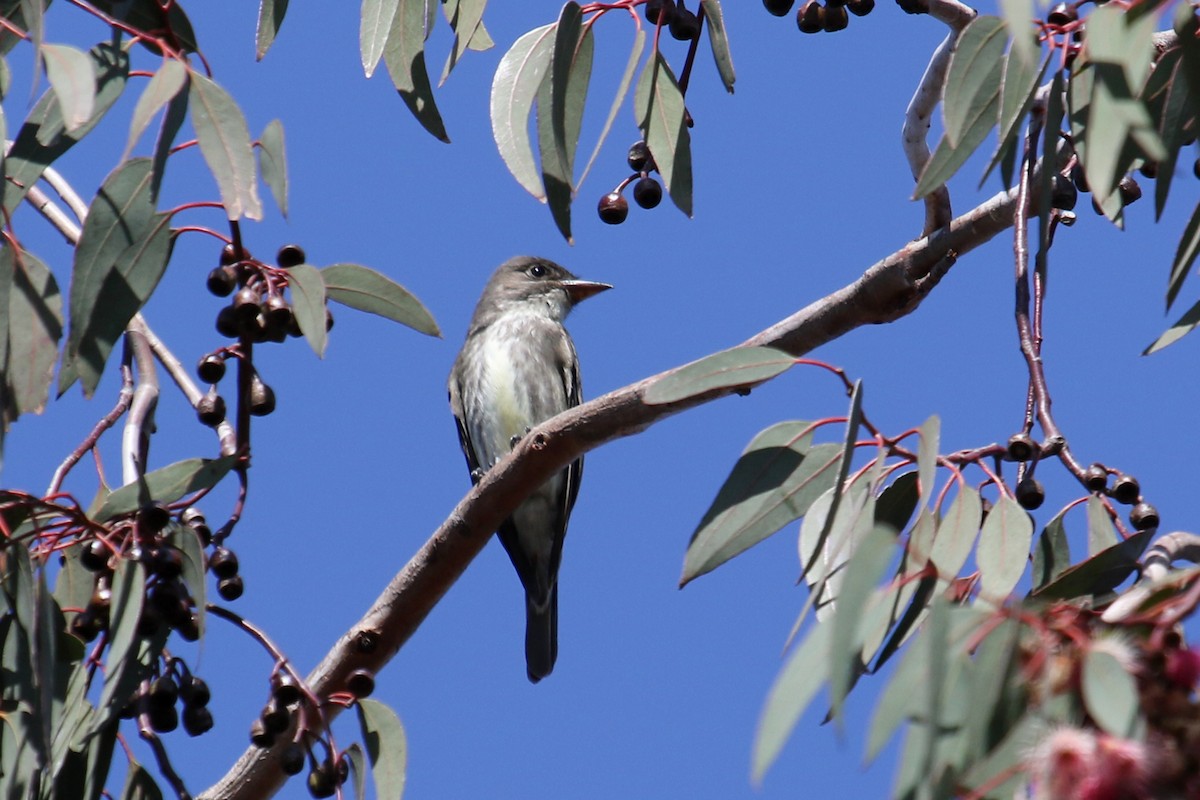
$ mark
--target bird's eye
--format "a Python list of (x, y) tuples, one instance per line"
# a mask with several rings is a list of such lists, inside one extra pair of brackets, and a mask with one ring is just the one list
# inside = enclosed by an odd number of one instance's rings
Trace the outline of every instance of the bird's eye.
[(528, 271), (531, 276), (537, 278), (543, 277), (547, 274), (547, 270), (545, 266), (540, 264), (534, 264)]

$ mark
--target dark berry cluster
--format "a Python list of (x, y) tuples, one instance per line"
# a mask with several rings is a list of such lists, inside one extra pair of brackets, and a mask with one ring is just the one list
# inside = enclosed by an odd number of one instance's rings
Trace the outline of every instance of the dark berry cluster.
[[(141, 714), (145, 715), (152, 729), (158, 733), (167, 733), (177, 729), (181, 720), (185, 731), (190, 736), (198, 736), (210, 730), (215, 722), (208, 706), (212, 694), (204, 680), (190, 673), (186, 665), (178, 657), (165, 660), (165, 668), (155, 677), (144, 682), (122, 711), (122, 716), (129, 718)], [(182, 704), (182, 715), (178, 708)]]
[(630, 146), (627, 156), (627, 163), (634, 173), (620, 183), (616, 189), (602, 197), (598, 205), (598, 212), (601, 220), (609, 224), (620, 224), (628, 217), (629, 205), (623, 193), (629, 185), (633, 185), (632, 193), (635, 203), (645, 209), (651, 209), (659, 205), (663, 196), (663, 190), (659, 181), (650, 175), (657, 167), (645, 141), (641, 139)]
[(700, 19), (696, 13), (686, 8), (682, 0), (647, 0), (644, 9), (645, 18), (651, 23), (668, 29), (672, 37), (681, 41), (690, 41), (698, 38), (701, 28)]
[[(822, 3), (818, 0), (805, 0), (796, 13), (796, 20), (799, 30), (804, 33), (833, 32), (845, 29), (849, 23), (849, 15), (864, 16), (870, 13), (875, 7), (875, 0), (826, 0)], [(794, 0), (762, 0), (768, 12), (776, 16), (786, 16), (793, 8)]]

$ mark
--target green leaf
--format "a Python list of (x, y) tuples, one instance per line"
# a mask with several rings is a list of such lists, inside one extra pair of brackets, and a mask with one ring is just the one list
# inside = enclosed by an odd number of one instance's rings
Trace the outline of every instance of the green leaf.
[(943, 110), (945, 126), (944, 139), (953, 147), (961, 147), (968, 139), (969, 132), (977, 126), (981, 120), (986, 120), (989, 129), (996, 124), (996, 110), (999, 101), (1004, 48), (1007, 40), (1007, 32), (1003, 21), (998, 17), (981, 15), (970, 22), (960, 33), (947, 71), (943, 97)]
[(918, 710), (917, 701), (923, 693), (923, 687), (927, 677), (928, 649), (918, 643), (908, 648), (875, 705), (867, 735), (864, 758), (868, 762), (874, 761), (883, 747), (894, 735), (901, 724)]
[(1156, 533), (1156, 529), (1149, 529), (1134, 534), (1127, 539), (1116, 544), (1061, 572), (1054, 580), (1032, 592), (1032, 597), (1045, 601), (1072, 600), (1080, 597), (1103, 595), (1113, 590), (1132, 574), (1138, 567), (1138, 560), (1150, 542), (1150, 535)]
[(167, 59), (147, 84), (139, 98), (132, 115), (127, 143), (121, 161), (126, 160), (137, 142), (151, 122), (152, 118), (181, 92), (187, 81), (187, 70), (181, 62), (173, 59)]
[(727, 92), (733, 93), (736, 79), (721, 7), (719, 0), (701, 0), (701, 7), (707, 26), (708, 37), (718, 73)]
[(361, 265), (350, 263), (339, 263), (324, 268), (320, 271), (325, 284), (327, 299), (398, 322), (427, 335), (440, 337), (441, 333), (434, 319), (424, 306), (402, 286), (379, 273)]
[(325, 284), (320, 271), (308, 264), (301, 264), (287, 269), (290, 293), (296, 321), (309, 344), (318, 357), (322, 357), (327, 343), (326, 294)]
[(1015, 53), (1019, 59), (1031, 70), (1036, 64), (1039, 46), (1033, 34), (1034, 5), (1032, 0), (999, 0), (999, 7), (1008, 31), (1012, 34), (1012, 45), (1010, 53)]
[(717, 390), (744, 386), (748, 390), (752, 386), (775, 377), (794, 365), (795, 359), (785, 352), (769, 347), (736, 347), (706, 357), (682, 367), (653, 382), (643, 393), (643, 401), (651, 405), (671, 403)]
[(1121, 540), (1103, 503), (1093, 494), (1087, 501), (1088, 537), (1088, 550), (1089, 556), (1094, 556), (1120, 542)]
[(805, 514), (815, 499), (833, 486), (840, 463), (840, 447), (830, 443), (810, 447), (811, 435), (806, 422), (782, 422), (760, 432), (744, 451), (693, 534), (686, 553), (681, 585), (715, 568)]
[(96, 522), (103, 522), (118, 516), (131, 513), (151, 501), (169, 504), (189, 494), (215, 486), (236, 463), (237, 456), (231, 455), (216, 459), (190, 458), (147, 473), (141, 482), (128, 484), (109, 493), (93, 517)]
[(260, 4), (256, 34), (256, 59), (260, 60), (264, 57), (274, 41), (287, 11), (289, 0), (260, 0)]
[(370, 78), (383, 55), (385, 45), (398, 9), (399, 0), (363, 0), (360, 23), (360, 48), (362, 63), (366, 77)]
[(1102, 639), (1088, 649), (1084, 658), (1082, 674), (1082, 695), (1089, 714), (1102, 729), (1119, 738), (1127, 738), (1133, 734), (1138, 715), (1139, 701), (1137, 686), (1133, 678), (1109, 648), (1129, 648), (1127, 644), (1115, 641), (1109, 642), (1107, 647)]
[(394, 711), (382, 703), (365, 698), (357, 701), (358, 714), (364, 746), (371, 764), (377, 797), (399, 800), (404, 792), (407, 757), (406, 737), (402, 724)]
[(443, 3), (443, 9), (454, 32), (454, 42), (447, 59), (439, 85), (445, 82), (453, 68), (470, 47), (475, 34), (482, 23), (482, 16), (487, 0), (451, 0)]
[(348, 761), (351, 773), (354, 796), (357, 800), (366, 800), (365, 787), (366, 770), (365, 759), (362, 747), (355, 741), (346, 748), (345, 755)]
[(966, 484), (959, 487), (957, 495), (938, 525), (929, 557), (936, 567), (940, 578), (946, 581), (953, 580), (966, 562), (975, 543), (982, 518), (982, 502), (978, 491)]
[(752, 781), (758, 784), (775, 761), (802, 714), (827, 678), (829, 666), (830, 625), (814, 625), (803, 642), (795, 649), (778, 675), (767, 696), (755, 736), (752, 753)]
[[(957, 145), (952, 145), (944, 134), (923, 170), (913, 194), (914, 199), (922, 198), (944, 185), (966, 161), (986, 138), (996, 124), (996, 114), (998, 114), (999, 98), (995, 97), (991, 109), (986, 109), (977, 117), (974, 125), (962, 134), (962, 141)], [(997, 73), (1001, 65), (997, 61), (996, 66)]]
[[(129, 766), (121, 796), (121, 800), (162, 800), (163, 796), (152, 775), (137, 762), (132, 762)], [(264, 0), (265, 4), (270, 0)]]
[(68, 133), (76, 131), (90, 120), (95, 107), (96, 74), (93, 60), (85, 53), (67, 45), (41, 44), (40, 53), (45, 65), (48, 79), (58, 100), (65, 128)]
[(918, 429), (919, 439), (917, 459), (918, 475), (918, 484), (920, 492), (920, 505), (928, 504), (935, 494), (936, 482), (937, 461), (940, 449), (940, 418), (936, 415), (932, 415)]
[[(1200, 300), (1189, 308), (1185, 314), (1143, 351), (1143, 355), (1148, 355), (1164, 348), (1177, 341), (1200, 325)], [(1196, 211), (1200, 214), (1200, 206)]]
[[(425, 0), (401, 0), (384, 48), (383, 57), (389, 75), (401, 98), (418, 122), (430, 133), (443, 142), (449, 142), (443, 121), (437, 108), (426, 66), (424, 44), (427, 33)], [(434, 10), (431, 5), (429, 9), (431, 19)]]
[(284, 131), (281, 122), (277, 119), (268, 123), (257, 145), (259, 149), (259, 165), (262, 176), (283, 216), (286, 218), (288, 213), (288, 179)]
[(606, 140), (620, 107), (623, 103), (631, 83), (635, 69), (640, 60), (646, 37), (645, 31), (638, 29), (635, 34), (633, 44), (622, 76), (608, 114), (592, 153), (578, 183), (582, 184), (595, 161), (603, 144)]
[(819, 621), (824, 621), (832, 616), (846, 576), (846, 567), (870, 534), (874, 524), (874, 496), (860, 484), (853, 484), (846, 488), (844, 501), (837, 502), (836, 484), (810, 504), (801, 527), (799, 542), (799, 553), (803, 575), (812, 593), (808, 605), (815, 605)]
[(176, 137), (188, 115), (188, 93), (181, 91), (173, 97), (167, 105), (156, 139), (153, 155), (151, 191), (152, 196), (156, 202), (165, 172), (166, 164)]
[(257, 192), (257, 177), (249, 132), (244, 116), (234, 100), (222, 87), (200, 73), (192, 71), (190, 77), (189, 100), (191, 119), (202, 154), (218, 185), (227, 217), (232, 222), (244, 217), (257, 220), (262, 219), (262, 208)]
[(530, 31), (519, 38), (501, 60), (495, 73), (491, 89), (490, 113), (493, 135), (502, 158), (510, 172), (522, 187), (536, 198), (542, 201), (546, 199), (540, 172), (535, 161), (529, 137), (528, 120), (544, 77), (551, 68), (557, 24), (549, 24)]
[(1069, 545), (1064, 522), (1065, 512), (1060, 512), (1048, 523), (1040, 536), (1033, 553), (1032, 579), (1035, 592), (1058, 578), (1071, 564)]
[(692, 173), (689, 132), (686, 123), (686, 109), (684, 98), (673, 73), (661, 54), (656, 49), (644, 68), (635, 91), (634, 108), (639, 127), (672, 199), (676, 206), (688, 216), (692, 217)]
[(81, 608), (86, 605), (93, 592), (96, 576), (82, 565), (80, 557), (84, 544), (80, 542), (59, 551), (65, 560), (57, 578), (54, 593), (59, 606), (63, 608)]
[(875, 509), (875, 524), (888, 526), (898, 534), (906, 528), (917, 507), (919, 499), (916, 470), (899, 474), (878, 496)]
[(843, 703), (852, 681), (862, 669), (859, 651), (863, 643), (864, 630), (868, 601), (896, 554), (896, 534), (888, 527), (873, 527), (857, 545), (847, 561), (836, 597), (837, 607), (832, 622), (829, 675), (831, 716), (839, 721)]
[(8, 293), (7, 349), (4, 366), (5, 396), (4, 423), (9, 423), (22, 413), (42, 413), (47, 400), (62, 329), (62, 299), (55, 279), (47, 266), (27, 251), (22, 252), (19, 263), (12, 258), (12, 249), (6, 244), (0, 251), (0, 270), (13, 269), (11, 289)]
[(125, 85), (129, 68), (129, 54), (108, 44), (99, 44), (88, 53), (96, 64), (97, 86), (92, 116), (85, 124), (70, 132), (62, 131), (63, 119), (53, 92), (45, 93), (31, 111), (23, 124), (5, 158), (6, 181), (3, 188), (3, 207), (6, 213), (11, 215), (26, 193), (38, 180), (46, 168), (92, 130), (121, 94)]
[[(1167, 295), (1166, 294), (1168, 310), (1176, 298), (1181, 287), (1190, 272), (1200, 250), (1200, 204), (1198, 204), (1189, 219), (1176, 251), (1168, 282)], [(1173, 339), (1149, 351), (1160, 349), (1183, 335), (1183, 332)], [(1173, 328), (1179, 328), (1178, 322)]]
[(570, 208), (574, 187), (573, 178), (574, 162), (594, 56), (594, 39), (590, 28), (583, 29), (579, 4), (572, 2), (565, 4), (557, 25), (551, 67), (540, 85), (537, 101), (537, 126), (543, 185), (549, 206), (560, 232), (571, 243)]
[[(163, 5), (157, 0), (92, 0), (91, 4), (99, 8), (110, 16), (127, 23), (133, 28), (146, 31), (153, 31), (169, 26), (175, 41), (184, 52), (196, 52), (198, 48), (193, 28), (180, 3), (172, 2), (163, 20)], [(152, 42), (142, 41), (143, 46), (157, 55), (161, 54)]]
[(120, 559), (112, 579), (109, 634), (109, 648), (105, 663), (104, 682), (97, 708), (98, 713), (92, 722), (91, 733), (99, 732), (111, 720), (115, 718), (141, 678), (139, 658), (139, 638), (137, 629), (144, 601), (145, 570), (141, 563), (130, 559)]
[(1048, 55), (1039, 69), (1035, 61), (1026, 61), (1018, 52), (1017, 41), (1028, 41), (1018, 36), (1009, 52), (1004, 59), (1004, 71), (1001, 87), (1001, 101), (999, 107), (999, 144), (980, 181), (981, 186), (991, 171), (1016, 144), (1022, 121), (1028, 113), (1038, 89), (1053, 56)]
[(1144, 100), (1152, 109), (1152, 117), (1158, 120), (1157, 130), (1167, 151), (1167, 157), (1160, 162), (1155, 182), (1155, 216), (1157, 221), (1161, 217), (1173, 178), (1178, 157), (1188, 132), (1194, 125), (1194, 114), (1191, 104), (1191, 90), (1182, 59), (1181, 48), (1175, 48), (1163, 53), (1149, 78), (1142, 94)]
[(197, 533), (190, 527), (172, 522), (168, 531), (168, 542), (182, 551), (183, 561), (181, 576), (194, 602), (198, 630), (203, 636), (206, 619), (206, 568), (207, 564), (202, 543)]
[(165, 270), (171, 247), (171, 234), (168, 215), (156, 212), (151, 194), (151, 162), (143, 157), (123, 163), (108, 176), (90, 207), (75, 254), (70, 297), (70, 333), (64, 356), (64, 367), (59, 380), (59, 393), (65, 392), (78, 374), (87, 397), (94, 391), (113, 347), (128, 323), (151, 296)]
[(1012, 498), (1006, 494), (1001, 496), (983, 522), (976, 557), (981, 575), (980, 594), (992, 602), (1002, 603), (1016, 586), (1027, 566), (1032, 538), (1033, 525), (1027, 512)]

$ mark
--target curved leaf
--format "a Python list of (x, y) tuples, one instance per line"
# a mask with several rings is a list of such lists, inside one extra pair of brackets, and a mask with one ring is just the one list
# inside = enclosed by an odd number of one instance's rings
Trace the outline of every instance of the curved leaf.
[(96, 87), (94, 61), (86, 54), (68, 45), (41, 44), (40, 53), (45, 65), (48, 79), (58, 100), (65, 129), (69, 133), (75, 131), (88, 122), (94, 112)]
[(262, 176), (283, 216), (286, 218), (288, 213), (288, 179), (284, 130), (280, 121), (276, 119), (268, 123), (258, 143), (260, 169)]
[(433, 317), (418, 299), (401, 286), (380, 273), (360, 265), (351, 263), (338, 263), (321, 270), (328, 299), (398, 322), (428, 335), (441, 337), (441, 333)]
[(402, 0), (395, 16), (384, 47), (383, 57), (389, 76), (405, 104), (416, 119), (427, 131), (443, 142), (449, 142), (443, 121), (437, 108), (425, 61), (424, 43), (435, 12), (433, 5), (429, 4), (429, 20), (426, 16), (427, 9), (425, 0)]
[(288, 274), (289, 286), (296, 321), (309, 344), (318, 357), (323, 357), (327, 342), (326, 287), (320, 271), (308, 264), (300, 264), (285, 270)]
[(582, 184), (599, 154), (600, 150), (610, 131), (620, 107), (623, 103), (644, 47), (646, 35), (644, 31), (640, 29), (636, 31), (632, 47), (623, 73), (607, 117), (599, 135), (598, 139), (581, 176), (579, 183)]
[[(1168, 310), (1175, 300), (1184, 281), (1190, 272), (1198, 254), (1200, 254), (1200, 204), (1198, 204), (1189, 219), (1176, 250), (1169, 278), (1166, 298)], [(1148, 353), (1160, 349), (1173, 340), (1157, 346), (1152, 345)], [(1173, 328), (1179, 328), (1179, 322)]]
[(357, 701), (357, 708), (364, 746), (371, 764), (377, 797), (399, 800), (403, 795), (407, 760), (407, 744), (404, 729), (398, 717), (392, 709), (382, 703), (365, 698)]
[(62, 299), (54, 277), (47, 266), (27, 251), (22, 251), (19, 263), (10, 260), (11, 248), (6, 245), (2, 250), (4, 258), (0, 259), (0, 269), (14, 268), (7, 306), (8, 349), (3, 373), (6, 384), (4, 422), (11, 422), (20, 413), (41, 413), (47, 400), (62, 331)]
[(363, 0), (360, 21), (360, 48), (362, 64), (366, 77), (370, 78), (383, 54), (385, 45), (397, 11), (399, 0)]
[(674, 371), (652, 383), (643, 394), (643, 401), (649, 404), (666, 404), (725, 388), (748, 386), (769, 380), (792, 367), (796, 359), (783, 351), (768, 347), (736, 347), (703, 358)]
[(734, 93), (734, 84), (736, 79), (721, 7), (718, 0), (701, 0), (701, 6), (707, 26), (708, 37), (718, 73), (728, 93)]
[(528, 119), (542, 82), (551, 65), (557, 24), (549, 24), (530, 31), (520, 37), (503, 57), (495, 73), (491, 89), (490, 112), (493, 135), (502, 158), (510, 172), (522, 187), (539, 200), (546, 200), (539, 170), (535, 161), (529, 138)]
[(1027, 566), (1032, 538), (1033, 525), (1027, 512), (1012, 498), (1006, 494), (1001, 496), (989, 513), (982, 526), (976, 557), (980, 572), (980, 590), (983, 597), (995, 602), (1001, 602), (1012, 592)]
[(257, 176), (248, 128), (244, 116), (234, 100), (223, 88), (202, 74), (192, 70), (189, 93), (191, 119), (201, 151), (218, 185), (228, 220), (235, 221), (245, 217), (258, 220), (262, 218), (262, 210), (257, 191)]
[(454, 0), (450, 2), (443, 2), (443, 8), (454, 34), (454, 41), (447, 58), (439, 84), (444, 83), (451, 71), (468, 49), (472, 49), (476, 32), (482, 27), (482, 16), (487, 0)]
[(260, 0), (260, 5), (256, 31), (256, 59), (261, 60), (274, 42), (287, 11), (289, 0)]
[(635, 92), (634, 108), (639, 127), (672, 199), (676, 206), (688, 216), (692, 216), (692, 173), (690, 147), (690, 136), (686, 122), (687, 113), (683, 95), (674, 76), (661, 53), (655, 50), (644, 69)]
[(187, 70), (181, 62), (168, 58), (147, 84), (138, 100), (132, 115), (129, 134), (122, 160), (125, 160), (156, 114), (176, 97), (184, 87), (187, 80)]
[(920, 503), (927, 504), (935, 495), (936, 481), (937, 461), (940, 449), (940, 419), (936, 414), (924, 421), (918, 430), (919, 439), (917, 464), (918, 468), (918, 485), (920, 493)]
[(752, 780), (758, 784), (775, 761), (799, 719), (828, 676), (830, 629), (829, 625), (814, 625), (805, 639), (790, 656), (775, 680), (764, 704), (755, 737), (752, 754)]
[(1138, 560), (1149, 544), (1151, 535), (1155, 534), (1158, 529), (1148, 529), (1134, 534), (1127, 539), (1116, 544), (1061, 572), (1055, 579), (1032, 592), (1032, 597), (1041, 600), (1070, 600), (1080, 597), (1105, 594), (1116, 588), (1138, 568)]
[[(1177, 341), (1200, 325), (1200, 300), (1189, 308), (1187, 312), (1143, 351), (1143, 355), (1148, 355), (1164, 348)], [(1197, 211), (1200, 215), (1200, 206)]]
[(946, 581), (954, 579), (967, 561), (980, 529), (982, 514), (982, 503), (978, 491), (971, 486), (963, 485), (938, 525), (929, 558), (934, 564), (940, 578)]
[(1032, 565), (1032, 581), (1036, 591), (1058, 578), (1070, 565), (1070, 549), (1064, 522), (1064, 512), (1059, 512), (1045, 527), (1033, 552)]
[(1093, 556), (1119, 543), (1121, 539), (1106, 508), (1097, 496), (1093, 495), (1088, 498), (1086, 505), (1088, 525), (1088, 550), (1089, 556)]
[(583, 29), (579, 4), (571, 2), (564, 7), (557, 26), (551, 68), (540, 85), (537, 102), (537, 126), (543, 185), (549, 207), (559, 229), (568, 242), (572, 241), (570, 225), (570, 206), (574, 189), (574, 162), (594, 56), (594, 38), (590, 28)]
[(960, 33), (947, 70), (943, 100), (943, 111), (945, 126), (945, 138), (950, 145), (957, 148), (963, 145), (969, 132), (983, 120), (987, 121), (989, 130), (997, 121), (996, 111), (999, 101), (1004, 50), (1007, 40), (1007, 28), (1000, 18), (982, 14), (970, 22)]
[(986, 109), (976, 118), (974, 125), (962, 134), (962, 138), (958, 145), (951, 144), (947, 137), (943, 135), (922, 172), (913, 194), (914, 199), (922, 198), (946, 183), (975, 151), (988, 135), (996, 123), (995, 115), (998, 111), (998, 98), (993, 98), (993, 107)]
[(152, 500), (163, 503), (172, 503), (187, 495), (216, 485), (235, 464), (237, 456), (232, 455), (216, 459), (193, 458), (180, 461), (146, 474), (142, 481), (125, 485), (109, 493), (93, 517), (96, 522), (103, 522), (114, 517), (133, 512)]
[[(1125, 738), (1133, 734), (1138, 715), (1139, 697), (1136, 682), (1114, 654), (1105, 647), (1106, 643), (1102, 640), (1086, 652), (1082, 672), (1082, 695), (1089, 714), (1101, 728), (1116, 737)], [(1125, 643), (1114, 643), (1112, 647), (1129, 647)]]

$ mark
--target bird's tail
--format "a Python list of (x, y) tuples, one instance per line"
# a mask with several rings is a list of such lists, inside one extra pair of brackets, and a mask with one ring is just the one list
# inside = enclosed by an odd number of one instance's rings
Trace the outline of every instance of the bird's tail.
[(557, 583), (540, 604), (531, 593), (526, 592), (526, 657), (528, 679), (535, 684), (552, 672), (557, 656)]

